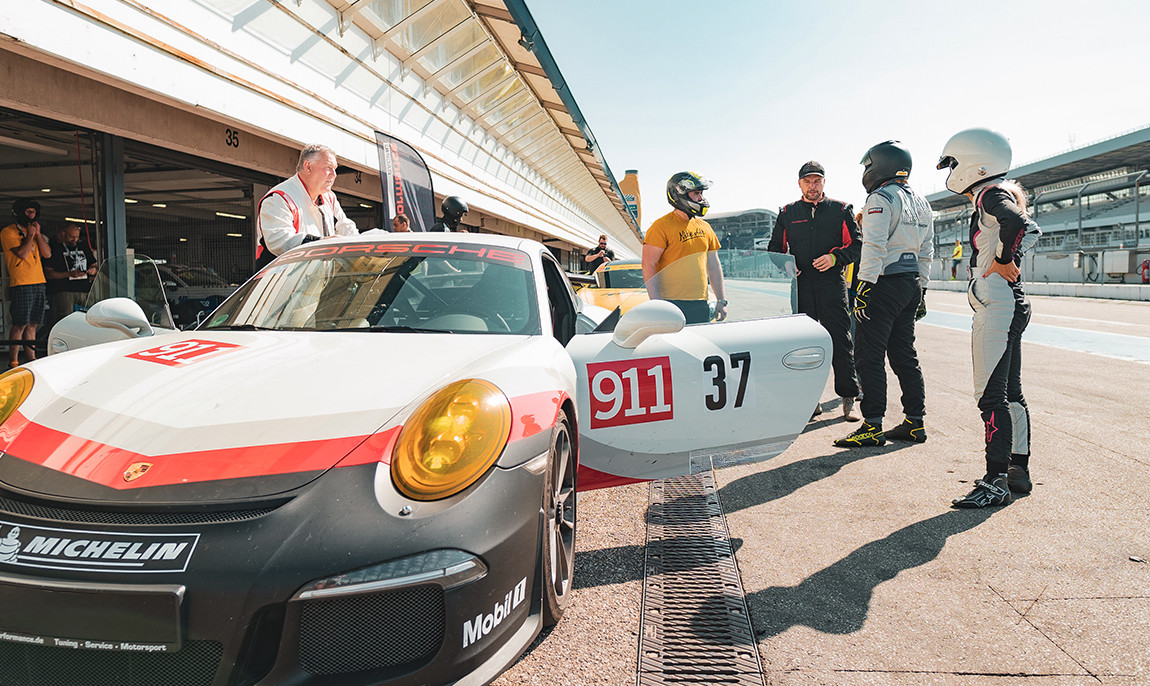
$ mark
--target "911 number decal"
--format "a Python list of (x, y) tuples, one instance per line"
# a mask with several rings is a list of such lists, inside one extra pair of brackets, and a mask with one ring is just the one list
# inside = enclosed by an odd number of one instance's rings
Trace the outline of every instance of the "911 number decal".
[[(709, 375), (713, 390), (703, 397), (707, 410), (714, 411), (721, 410), (727, 407), (729, 398), (727, 374), (727, 370), (724, 358), (718, 355), (711, 355), (703, 360), (703, 371)], [(742, 408), (748, 399), (748, 382), (750, 374), (751, 356), (749, 351), (729, 353), (729, 358), (731, 373), (738, 369), (737, 385), (734, 390), (732, 408)]]
[(668, 420), (673, 419), (673, 399), (671, 366), (668, 356), (618, 361), (587, 364), (591, 418), (589, 423), (592, 429)]
[(127, 358), (144, 360), (170, 366), (181, 366), (202, 360), (210, 356), (240, 347), (240, 345), (193, 339), (168, 344), (128, 355)]

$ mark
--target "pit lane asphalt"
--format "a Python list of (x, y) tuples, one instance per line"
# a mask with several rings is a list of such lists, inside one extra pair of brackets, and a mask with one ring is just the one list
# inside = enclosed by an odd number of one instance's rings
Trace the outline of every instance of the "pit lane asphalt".
[[(1032, 422), (1034, 492), (1008, 506), (975, 511), (951, 510), (950, 499), (963, 495), (982, 472), (982, 426), (972, 394), (969, 332), (926, 322), (917, 329), (919, 355), (927, 384), (926, 444), (889, 443), (882, 448), (838, 449), (831, 442), (858, 425), (842, 421), (830, 382), (822, 395), (824, 412), (783, 455), (763, 463), (720, 470), (715, 475), (746, 594), (767, 684), (809, 684), (1133, 685), (1150, 683), (1150, 561), (1150, 519), (1150, 364), (1032, 342), (1023, 336), (1023, 382)], [(580, 495), (575, 590), (565, 618), (494, 684), (635, 684), (648, 485), (637, 485)], [(1035, 326), (1068, 328), (1089, 347), (1080, 332), (1111, 332), (1143, 339), (1142, 351), (1150, 350), (1150, 304), (1032, 296)], [(967, 312), (964, 293), (929, 292), (931, 310), (957, 316)], [(901, 421), (896, 379), (891, 375), (886, 425)], [(729, 288), (734, 312), (753, 312), (754, 301), (741, 301), (737, 288)]]

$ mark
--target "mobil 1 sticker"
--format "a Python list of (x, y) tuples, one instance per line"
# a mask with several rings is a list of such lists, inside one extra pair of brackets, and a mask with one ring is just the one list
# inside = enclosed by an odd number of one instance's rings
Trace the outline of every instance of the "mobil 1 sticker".
[(0, 568), (13, 567), (98, 572), (133, 573), (165, 573), (185, 571), (200, 534), (143, 534), (62, 529), (26, 525), (0, 520)]

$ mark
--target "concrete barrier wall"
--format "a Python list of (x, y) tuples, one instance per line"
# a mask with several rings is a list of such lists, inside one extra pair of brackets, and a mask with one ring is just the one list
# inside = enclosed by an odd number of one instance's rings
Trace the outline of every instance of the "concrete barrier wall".
[[(1027, 295), (1043, 295), (1136, 301), (1150, 301), (1150, 285), (1126, 284), (1090, 284), (1068, 283), (1048, 283), (1024, 281), (1024, 287)], [(966, 291), (967, 282), (963, 280), (950, 281), (948, 273), (947, 280), (933, 279), (929, 285), (929, 289), (936, 290)]]

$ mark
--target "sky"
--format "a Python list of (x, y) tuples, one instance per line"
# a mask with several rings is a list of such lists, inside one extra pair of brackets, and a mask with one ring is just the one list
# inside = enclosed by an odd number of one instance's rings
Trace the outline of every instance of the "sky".
[(661, 0), (527, 0), (529, 9), (617, 181), (628, 168), (639, 170), (643, 230), (670, 209), (665, 198), (665, 181), (676, 171), (693, 170), (714, 182), (707, 194), (711, 214), (781, 206), (800, 198), (796, 172), (805, 161), (815, 158), (827, 168), (826, 195), (860, 206), (865, 199), (859, 161), (872, 145), (893, 138), (908, 145), (914, 160), (910, 184), (926, 195), (945, 189), (945, 173), (934, 168), (949, 136), (970, 127), (988, 127), (1004, 133), (1012, 142), (1015, 167), (1150, 125), (1150, 91), (1141, 65), (1150, 31), (1150, 3), (1145, 0), (1082, 2), (1013, 0), (948, 2), (925, 0), (903, 2), (736, 0), (684, 3)]

